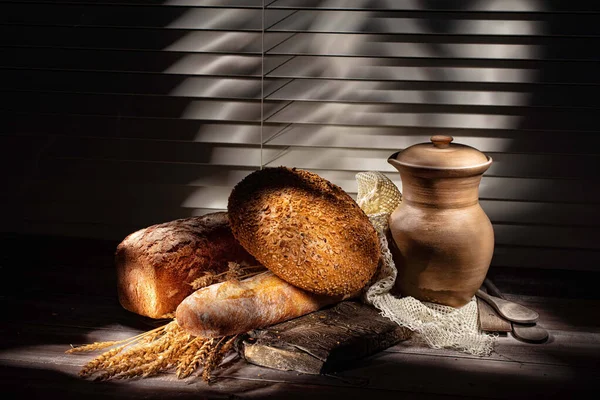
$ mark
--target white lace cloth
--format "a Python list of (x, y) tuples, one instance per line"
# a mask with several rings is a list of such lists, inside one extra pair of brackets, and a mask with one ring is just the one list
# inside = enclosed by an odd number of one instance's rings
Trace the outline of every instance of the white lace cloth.
[(489, 355), (493, 350), (495, 337), (484, 333), (479, 330), (477, 303), (475, 297), (467, 304), (460, 309), (427, 302), (422, 302), (412, 297), (396, 297), (390, 293), (397, 275), (397, 271), (389, 249), (385, 233), (388, 228), (388, 217), (401, 201), (400, 191), (390, 179), (378, 172), (369, 171), (356, 174), (358, 189), (357, 202), (369, 217), (378, 232), (382, 257), (382, 262), (373, 283), (363, 294), (363, 301), (379, 309), (382, 315), (414, 332), (415, 339), (422, 341), (433, 348), (452, 348), (476, 355)]

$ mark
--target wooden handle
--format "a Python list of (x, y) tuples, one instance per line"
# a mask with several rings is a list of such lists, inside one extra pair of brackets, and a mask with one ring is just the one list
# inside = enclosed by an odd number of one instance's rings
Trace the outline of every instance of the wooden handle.
[(505, 299), (505, 298), (500, 291), (496, 286), (490, 279), (486, 277), (484, 281), (484, 285), (491, 294), (495, 296), (500, 298)]
[(492, 305), (493, 302), (490, 296), (485, 292), (480, 289), (479, 289), (476, 294), (477, 296), (478, 297), (485, 301), (489, 304)]

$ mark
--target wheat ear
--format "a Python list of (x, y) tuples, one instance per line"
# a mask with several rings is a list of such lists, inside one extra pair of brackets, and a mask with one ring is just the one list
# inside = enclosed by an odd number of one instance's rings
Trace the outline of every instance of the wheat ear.
[(64, 353), (71, 354), (83, 352), (90, 352), (104, 349), (120, 344), (130, 344), (147, 336), (150, 336), (163, 330), (166, 326), (162, 326), (149, 331), (145, 332), (136, 336), (125, 339), (118, 341), (95, 342), (91, 344), (86, 345), (76, 346), (70, 345), (73, 347)]
[(211, 374), (219, 365), (225, 356), (228, 354), (239, 335), (235, 335), (228, 337), (222, 337), (219, 341), (210, 352), (204, 364), (204, 368), (201, 376), (203, 380), (210, 383), (212, 378)]

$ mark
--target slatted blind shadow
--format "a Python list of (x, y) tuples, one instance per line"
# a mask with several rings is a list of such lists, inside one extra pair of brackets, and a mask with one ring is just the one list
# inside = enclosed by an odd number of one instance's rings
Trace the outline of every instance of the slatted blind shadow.
[(291, 79), (264, 77), (267, 73), (289, 60), (289, 55), (263, 55), (264, 47), (271, 48), (291, 37), (291, 33), (263, 33), (264, 26), (274, 25), (294, 12), (289, 10), (264, 10), (263, 0), (179, 0), (157, 1), (116, 0), (85, 0), (76, 2), (62, 1), (0, 1), (1, 40), (0, 85), (8, 101), (2, 105), (2, 144), (5, 166), (16, 172), (9, 183), (11, 196), (4, 199), (5, 230), (38, 233), (50, 233), (120, 239), (134, 230), (156, 223), (225, 209), (230, 189), (246, 175), (279, 156), (286, 146), (264, 143), (286, 125), (263, 121), (289, 102), (264, 98), (288, 83)]
[(309, 169), (340, 185), (354, 196), (357, 192), (355, 173), (366, 170), (382, 171), (401, 188), (399, 173), (386, 161), (391, 154), (413, 144), (428, 141), (432, 134), (447, 134), (490, 155), (494, 160), (481, 185), (481, 204), (493, 222), (496, 244), (493, 266), (599, 270), (600, 193), (597, 175), (600, 168), (598, 150), (600, 125), (597, 119), (598, 53), (590, 50), (600, 45), (598, 5), (592, 2), (489, 1), (392, 1), (276, 0), (268, 5), (268, 10), (293, 10), (293, 14), (267, 29), (266, 33), (293, 33), (293, 37), (266, 51), (268, 56), (292, 56), (290, 60), (265, 75), (270, 78), (291, 80), (265, 98), (290, 103), (265, 120), (288, 125), (284, 130), (267, 140), (265, 144), (287, 146), (285, 154), (267, 165), (281, 164)]
[(592, 1), (492, 0), (469, 1), (367, 0), (110, 0), (0, 1), (0, 86), (7, 101), (0, 105), (2, 166), (9, 174), (3, 214), (5, 231), (51, 233), (119, 239), (134, 229), (167, 220), (225, 209), (229, 191), (240, 179), (261, 166), (285, 165), (313, 170), (356, 196), (355, 173), (371, 169), (384, 172), (401, 187), (399, 175), (386, 161), (390, 154), (428, 139), (433, 134), (447, 134), (492, 156), (495, 161), (481, 184), (481, 203), (493, 222), (497, 243), (493, 262), (495, 266), (599, 270), (600, 188), (598, 181), (600, 126), (597, 116), (600, 61), (600, 3)]

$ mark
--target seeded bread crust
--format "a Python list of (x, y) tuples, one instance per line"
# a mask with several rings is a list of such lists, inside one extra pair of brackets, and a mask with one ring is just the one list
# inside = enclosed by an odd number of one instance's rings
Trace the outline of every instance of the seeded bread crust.
[(263, 169), (250, 174), (235, 186), (228, 199), (228, 211), (233, 234), (243, 247), (262, 264), (282, 279), (298, 287), (313, 293), (327, 295), (348, 295), (361, 289), (367, 284), (377, 268), (380, 253), (377, 235), (367, 216), (351, 197), (339, 187), (314, 173), (294, 168), (278, 167)]
[(198, 217), (185, 218), (151, 226), (128, 235), (117, 247), (115, 257), (118, 281), (118, 293), (119, 301), (124, 308), (134, 313), (153, 318), (161, 318), (166, 314), (174, 312), (183, 299), (194, 291), (190, 283), (208, 270), (219, 272), (226, 270), (230, 260), (241, 264), (256, 265), (254, 258), (237, 242), (232, 234), (226, 212), (217, 212)]

